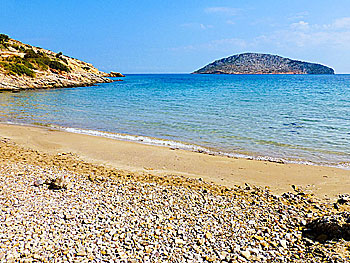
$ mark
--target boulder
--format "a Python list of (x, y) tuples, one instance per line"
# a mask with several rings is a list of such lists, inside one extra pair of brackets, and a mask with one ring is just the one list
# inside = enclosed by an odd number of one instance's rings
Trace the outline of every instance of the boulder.
[(59, 177), (52, 179), (47, 182), (48, 186), (49, 184), (49, 189), (56, 190), (66, 189), (70, 188), (70, 183), (66, 178), (62, 177)]
[(111, 77), (124, 77), (126, 76), (118, 72), (114, 72), (112, 71), (106, 76)]
[(311, 239), (323, 242), (327, 240), (335, 240), (342, 239), (350, 241), (350, 212), (344, 212), (339, 214), (331, 216), (326, 216), (318, 218), (306, 224), (306, 228), (303, 232), (303, 235)]

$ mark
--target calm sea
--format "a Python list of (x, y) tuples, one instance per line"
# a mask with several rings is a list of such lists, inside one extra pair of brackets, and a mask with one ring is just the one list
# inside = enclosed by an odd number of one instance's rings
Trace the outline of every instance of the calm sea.
[(162, 75), (128, 75), (123, 81), (91, 87), (73, 88), (12, 93), (4, 92), (0, 94), (0, 119), (4, 122), (53, 125), (69, 131), (170, 146), (200, 151), (217, 152), (234, 156), (248, 156), (265, 159), (282, 159), (294, 162), (308, 162), (326, 165), (340, 165), (349, 168), (350, 158), (350, 75), (214, 75), (164, 74)]

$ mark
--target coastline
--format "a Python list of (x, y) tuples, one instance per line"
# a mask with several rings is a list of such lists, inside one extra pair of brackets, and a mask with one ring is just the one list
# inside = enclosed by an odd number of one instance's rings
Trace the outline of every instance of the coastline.
[(115, 82), (107, 77), (125, 77), (121, 73), (113, 72), (109, 73), (105, 73), (97, 69), (91, 64), (62, 54), (62, 52), (56, 53), (52, 51), (44, 49), (40, 47), (35, 47), (10, 38), (6, 35), (2, 34), (3, 42), (0, 47), (0, 91), (9, 91), (18, 92), (22, 90), (35, 89), (42, 89), (59, 88), (74, 87), (91, 86), (100, 83), (104, 83)]
[(338, 168), (330, 167), (288, 163), (278, 163), (261, 160), (252, 160), (241, 158), (230, 158), (223, 156), (217, 156), (185, 150), (164, 147), (114, 139), (74, 133), (43, 127), (7, 124), (0, 124), (0, 136), (11, 139), (21, 146), (47, 153), (56, 154), (62, 152), (71, 152), (77, 155), (82, 159), (90, 162), (124, 170), (140, 173), (151, 173), (157, 175), (178, 175), (193, 178), (201, 178), (205, 181), (228, 187), (232, 187), (236, 185), (242, 185), (246, 183), (262, 187), (268, 186), (273, 193), (278, 194), (291, 191), (292, 184), (310, 192), (320, 199), (333, 200), (340, 194), (346, 193), (350, 187), (350, 178), (349, 171)]
[[(0, 261), (13, 262), (29, 261), (52, 262), (164, 262), (168, 261), (199, 262), (348, 262), (350, 235), (348, 220), (350, 204), (347, 194), (335, 200), (322, 200), (319, 189), (308, 189), (301, 185), (290, 187), (284, 180), (298, 171), (305, 174), (335, 173), (334, 189), (323, 189), (328, 195), (343, 191), (338, 186), (349, 181), (341, 169), (310, 166), (270, 163), (223, 157), (105, 138), (59, 131), (48, 128), (0, 124), (0, 203), (2, 210), (0, 228), (4, 230), (0, 238)], [(242, 176), (232, 173), (222, 181), (228, 171), (242, 172)], [(293, 180), (300, 183), (300, 173)], [(274, 186), (278, 178), (282, 184)]]
[(70, 81), (61, 77), (57, 77), (57, 79), (47, 78), (48, 79), (43, 78), (39, 79), (31, 79), (27, 78), (26, 80), (15, 80), (15, 78), (10, 76), (4, 76), (0, 84), (0, 92), (17, 92), (29, 90), (42, 90), (64, 88), (85, 87), (94, 86), (98, 84), (105, 83), (111, 83), (117, 81), (109, 78), (96, 75), (91, 75), (83, 80), (74, 81)]

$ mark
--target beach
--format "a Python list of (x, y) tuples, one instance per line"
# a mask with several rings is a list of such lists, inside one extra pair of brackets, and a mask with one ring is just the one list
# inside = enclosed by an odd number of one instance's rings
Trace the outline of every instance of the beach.
[(5, 1), (1, 2), (0, 63), (0, 263), (79, 263), (254, 263), (350, 263), (350, 31), (349, 0), (330, 4), (325, 1), (253, 1), (185, 1), (181, 2), (123, 1), (83, 1)]
[(322, 166), (284, 163), (279, 163), (221, 156), (215, 156), (183, 150), (112, 139), (73, 133), (48, 128), (0, 124), (0, 136), (6, 137), (23, 146), (43, 152), (53, 154), (64, 152), (72, 152), (88, 162), (105, 165), (109, 167), (136, 172), (150, 172), (156, 175), (164, 175), (171, 174), (185, 176), (192, 178), (201, 178), (206, 181), (225, 186), (230, 187), (247, 183), (263, 187), (268, 186), (273, 193), (280, 194), (290, 191), (293, 185), (309, 190), (319, 198), (333, 200), (340, 194), (347, 193), (350, 188), (350, 170)]
[[(337, 168), (296, 164), (288, 164), (224, 157), (137, 143), (65, 132), (45, 127), (0, 124), (0, 135), (1, 213), (0, 227), (5, 230), (1, 233), (0, 262), (65, 262), (98, 262), (111, 260), (117, 262), (248, 262), (252, 261), (271, 262), (348, 262), (350, 257), (348, 219), (350, 207), (346, 195), (341, 203), (338, 195), (347, 193), (349, 186), (349, 171)], [(327, 222), (336, 222), (330, 228)]]

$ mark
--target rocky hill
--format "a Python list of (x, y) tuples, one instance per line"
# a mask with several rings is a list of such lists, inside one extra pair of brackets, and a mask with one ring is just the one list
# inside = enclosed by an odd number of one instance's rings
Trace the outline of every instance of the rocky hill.
[(0, 33), (0, 90), (10, 90), (14, 91), (24, 89), (49, 88), (69, 87), (78, 86), (88, 86), (100, 83), (112, 82), (115, 81), (105, 77), (116, 77), (100, 71), (92, 65), (74, 58), (64, 55), (61, 52), (57, 53), (38, 47), (31, 46), (10, 38), (6, 35)]
[(294, 60), (275, 55), (254, 53), (244, 53), (235, 55), (215, 61), (200, 69), (194, 72), (194, 74), (334, 74), (334, 69), (318, 64)]

